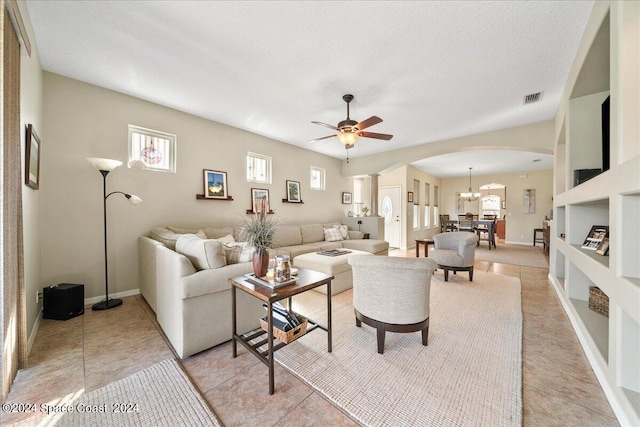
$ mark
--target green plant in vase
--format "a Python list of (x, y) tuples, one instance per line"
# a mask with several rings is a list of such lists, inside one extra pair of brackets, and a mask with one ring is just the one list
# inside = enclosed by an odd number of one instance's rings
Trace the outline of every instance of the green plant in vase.
[(252, 216), (250, 221), (246, 221), (242, 229), (241, 234), (242, 239), (246, 241), (248, 245), (255, 248), (252, 260), (254, 273), (258, 277), (264, 277), (267, 273), (269, 261), (269, 255), (268, 248), (272, 245), (277, 227), (276, 221), (272, 218), (268, 216), (269, 206), (266, 197), (259, 200), (254, 201), (253, 206), (254, 215)]

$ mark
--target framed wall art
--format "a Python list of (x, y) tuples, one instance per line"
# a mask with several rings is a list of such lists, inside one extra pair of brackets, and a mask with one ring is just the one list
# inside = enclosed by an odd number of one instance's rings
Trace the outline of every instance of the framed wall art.
[(407, 202), (412, 203), (413, 201), (413, 196), (414, 196), (413, 192), (408, 192)]
[(227, 174), (225, 172), (210, 170), (204, 170), (204, 197), (210, 199), (228, 199)]
[(293, 203), (302, 203), (301, 197), (300, 186), (300, 182), (296, 181), (286, 180), (286, 193), (287, 195), (286, 202)]
[(266, 201), (266, 205), (267, 213), (273, 213), (270, 208), (269, 193), (269, 189), (264, 189), (252, 188), (251, 190), (252, 210), (248, 210), (247, 213), (260, 213), (262, 207), (262, 203), (264, 199)]
[(343, 192), (342, 195), (342, 204), (351, 204), (352, 202), (352, 193), (348, 192)]
[(32, 189), (39, 190), (39, 184), (40, 162), (41, 142), (34, 129), (32, 124), (28, 124), (26, 130), (25, 164), (25, 184)]
[(535, 214), (536, 200), (535, 201), (536, 195), (536, 189), (523, 189), (523, 214)]

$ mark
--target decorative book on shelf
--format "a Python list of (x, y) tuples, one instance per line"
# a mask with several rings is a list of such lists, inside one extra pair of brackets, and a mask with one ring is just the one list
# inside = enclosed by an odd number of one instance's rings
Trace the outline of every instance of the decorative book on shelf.
[(605, 236), (599, 244), (595, 252), (600, 255), (606, 256), (608, 255), (609, 247), (609, 238)]
[[(594, 225), (585, 239), (581, 247), (584, 249), (597, 251), (599, 247), (605, 238), (608, 238), (609, 227), (608, 226)], [(607, 240), (607, 251), (608, 249), (608, 239)]]

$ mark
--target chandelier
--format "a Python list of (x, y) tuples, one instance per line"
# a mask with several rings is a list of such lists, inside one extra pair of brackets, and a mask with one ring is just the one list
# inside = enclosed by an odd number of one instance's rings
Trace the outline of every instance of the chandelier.
[(470, 202), (474, 202), (478, 200), (478, 198), (482, 195), (479, 193), (474, 193), (472, 192), (471, 179), (471, 173), (472, 167), (469, 167), (469, 188), (467, 193), (461, 193), (460, 196), (464, 201)]

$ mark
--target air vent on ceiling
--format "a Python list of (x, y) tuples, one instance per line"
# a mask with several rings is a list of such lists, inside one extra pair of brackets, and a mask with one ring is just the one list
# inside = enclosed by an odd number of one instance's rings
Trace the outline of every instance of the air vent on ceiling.
[(536, 93), (530, 94), (525, 96), (524, 99), (524, 105), (529, 104), (537, 102), (542, 98), (543, 92), (538, 92)]

